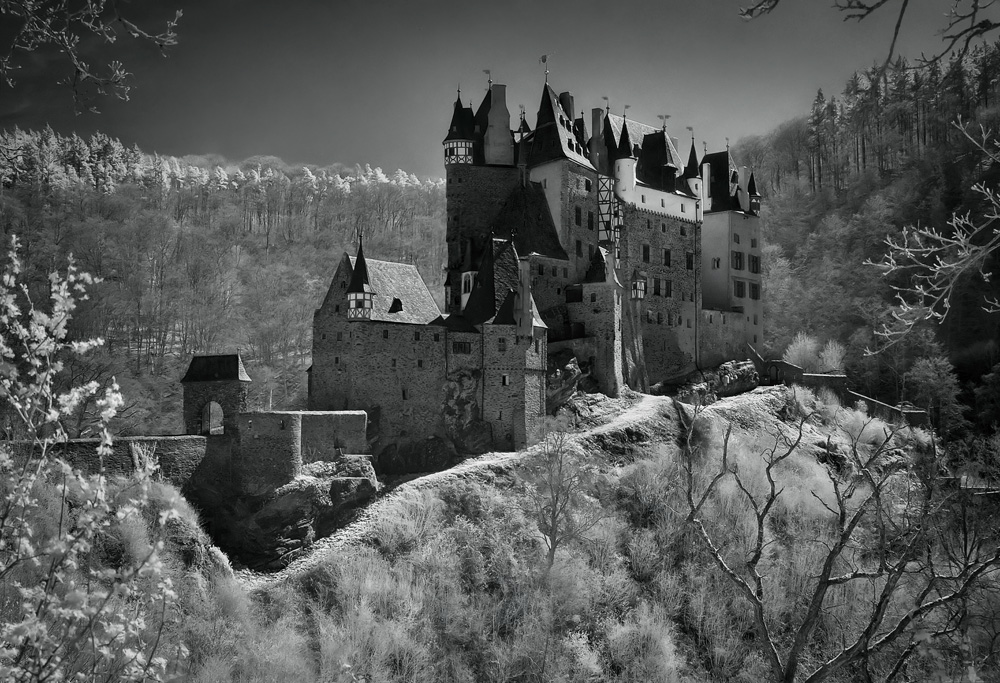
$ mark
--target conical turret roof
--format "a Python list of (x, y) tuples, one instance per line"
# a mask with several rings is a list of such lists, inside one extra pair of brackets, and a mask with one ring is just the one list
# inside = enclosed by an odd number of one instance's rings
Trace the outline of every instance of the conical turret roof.
[(347, 293), (366, 293), (373, 294), (374, 292), (370, 284), (367, 264), (364, 256), (363, 249), (362, 239), (359, 239), (359, 245), (356, 259), (350, 282), (347, 289)]
[(699, 165), (694, 140), (692, 142), (688, 161), (683, 175), (683, 179), (700, 178)]

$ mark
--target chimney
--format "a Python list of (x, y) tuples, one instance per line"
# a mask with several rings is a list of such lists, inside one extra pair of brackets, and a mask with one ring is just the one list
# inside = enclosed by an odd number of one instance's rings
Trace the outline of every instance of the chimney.
[(594, 167), (600, 172), (606, 172), (601, 170), (600, 164), (602, 159), (606, 157), (606, 151), (604, 150), (603, 125), (604, 110), (600, 108), (592, 108), (592, 125), (591, 129), (592, 135), (589, 146), (589, 159)]
[(562, 108), (571, 122), (575, 120), (575, 116), (574, 101), (572, 93), (569, 91), (559, 94), (559, 103)]
[(510, 116), (506, 103), (506, 85), (493, 83), (491, 87), (491, 103), (488, 115), (488, 124), (484, 139), (484, 154), (486, 164), (511, 166), (514, 164), (513, 143), (510, 127)]

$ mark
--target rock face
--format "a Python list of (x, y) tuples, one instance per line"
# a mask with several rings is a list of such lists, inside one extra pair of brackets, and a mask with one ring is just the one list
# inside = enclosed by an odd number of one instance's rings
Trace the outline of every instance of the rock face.
[(576, 390), (579, 382), (583, 375), (576, 357), (570, 349), (564, 349), (548, 355), (548, 361), (546, 391), (546, 411), (552, 414), (570, 398)]
[[(751, 391), (759, 385), (759, 378), (755, 365), (750, 360), (726, 362), (714, 369), (690, 374), (675, 389), (677, 398), (683, 402), (706, 404), (712, 403), (719, 397), (728, 397)], [(660, 387), (662, 392), (667, 387)]]
[(185, 491), (185, 496), (199, 507), (218, 544), (243, 565), (260, 570), (280, 569), (301, 554), (314, 541), (346, 523), (357, 508), (371, 500), (377, 493), (379, 486), (369, 455), (343, 455), (331, 460), (306, 463), (293, 479), (259, 496), (240, 492), (239, 483), (229, 476), (225, 460), (220, 459), (215, 467), (207, 466), (197, 479), (198, 484)]

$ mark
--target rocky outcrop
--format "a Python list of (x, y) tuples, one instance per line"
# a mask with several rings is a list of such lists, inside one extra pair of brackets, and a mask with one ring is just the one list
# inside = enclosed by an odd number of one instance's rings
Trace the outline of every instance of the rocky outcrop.
[(679, 400), (688, 403), (709, 404), (722, 397), (728, 397), (751, 391), (759, 385), (759, 377), (754, 363), (749, 360), (726, 362), (714, 369), (692, 373), (676, 384), (669, 386), (658, 386), (656, 393), (674, 393)]
[(347, 522), (357, 508), (369, 502), (377, 493), (379, 486), (369, 455), (344, 455), (332, 460), (306, 463), (294, 478), (264, 495), (258, 496), (240, 495), (235, 483), (223, 467), (200, 480), (200, 486), (184, 493), (199, 507), (218, 544), (243, 565), (258, 570), (279, 570), (304, 552), (312, 542), (327, 535)]
[(570, 349), (564, 349), (548, 355), (548, 364), (546, 376), (546, 407), (549, 414), (554, 414), (574, 393), (583, 374), (575, 355)]

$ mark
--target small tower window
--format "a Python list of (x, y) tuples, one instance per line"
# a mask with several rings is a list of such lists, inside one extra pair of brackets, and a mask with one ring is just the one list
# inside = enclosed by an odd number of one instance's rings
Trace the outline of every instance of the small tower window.
[(343, 333), (341, 332), (337, 332), (337, 341), (342, 341), (343, 339)]
[(694, 270), (694, 252), (686, 252), (686, 266), (687, 270)]
[(643, 262), (648, 263), (650, 260), (650, 246), (645, 244), (642, 247), (642, 258)]
[(339, 313), (340, 311), (340, 307), (339, 305), (335, 305), (335, 309), (334, 311), (335, 313)]
[(502, 376), (502, 385), (507, 387), (510, 383), (509, 375), (505, 374), (503, 375)]
[(382, 332), (382, 335), (383, 339), (388, 339), (389, 337), (389, 333), (388, 329), (384, 329)]
[(592, 187), (592, 183), (589, 179), (585, 179), (584, 182), (584, 187), (586, 192), (590, 192)]
[(581, 258), (582, 254), (582, 243), (580, 240), (576, 240), (575, 244), (576, 250), (576, 256)]
[(397, 368), (397, 359), (393, 358), (391, 360), (391, 367), (395, 368), (396, 366)]
[(397, 313), (403, 311), (403, 306), (401, 300), (398, 298), (394, 298), (392, 302), (388, 311), (390, 313)]
[(423, 361), (422, 359), (418, 359), (417, 361), (417, 365), (418, 369), (424, 368), (423, 367)]
[(403, 388), (402, 391), (402, 399), (404, 400), (408, 400), (408, 394), (407, 389)]
[(593, 231), (594, 227), (594, 214), (592, 211), (588, 211), (588, 229)]
[(440, 337), (439, 333), (435, 333), (433, 336), (433, 338), (434, 342), (438, 342), (440, 341)]
[(507, 339), (501, 336), (498, 340), (498, 351), (502, 353), (506, 352), (507, 348)]
[(590, 298), (591, 303), (596, 303), (597, 298), (596, 293), (591, 293)]
[(340, 361), (339, 356), (338, 356), (334, 358), (334, 364), (336, 365), (340, 363)]
[(733, 242), (736, 244), (740, 244), (740, 236), (738, 233), (734, 233), (733, 236)]
[(663, 249), (662, 257), (663, 265), (667, 267), (671, 266), (671, 249)]
[(575, 209), (575, 226), (582, 226), (582, 209), (578, 205)]
[[(682, 213), (686, 213), (686, 205), (682, 203), (680, 206), (680, 212)], [(685, 232), (683, 228), (682, 229), (682, 235), (686, 233)]]
[(416, 341), (420, 341), (421, 339), (421, 334), (419, 331), (415, 331), (414, 334), (414, 340)]

